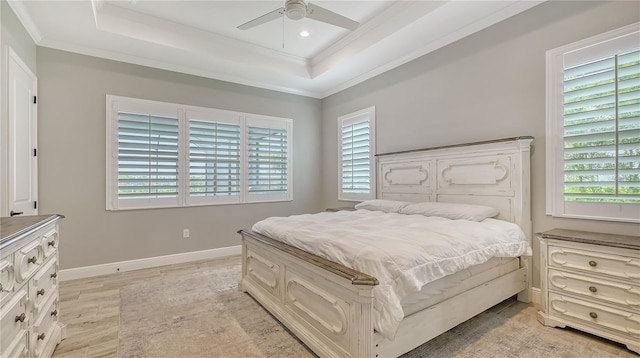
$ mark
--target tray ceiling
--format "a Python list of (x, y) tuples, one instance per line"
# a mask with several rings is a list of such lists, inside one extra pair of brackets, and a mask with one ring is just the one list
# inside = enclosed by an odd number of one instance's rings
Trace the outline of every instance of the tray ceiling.
[[(291, 20), (285, 17), (245, 30), (239, 30), (237, 26), (283, 6), (285, 1), (228, 1), (142, 0), (120, 1), (103, 0), (85, 1), (59, 1), (55, 0), (27, 1), (7, 0), (37, 45), (242, 84), (318, 98), (322, 98), (354, 85), (528, 9), (544, 1), (519, 1), (511, 0), (489, 1), (329, 1), (317, 0), (312, 3), (359, 22), (359, 27), (352, 31), (311, 19)], [(307, 38), (299, 35), (302, 29), (311, 33)]]

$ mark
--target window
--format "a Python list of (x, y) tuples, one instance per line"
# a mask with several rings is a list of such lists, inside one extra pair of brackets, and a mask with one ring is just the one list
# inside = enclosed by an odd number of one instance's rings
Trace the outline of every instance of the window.
[(218, 111), (187, 111), (186, 115), (189, 125), (189, 194), (187, 201), (189, 205), (216, 203), (241, 203), (241, 145), (240, 141), (241, 135), (241, 119), (237, 114)]
[(623, 28), (552, 50), (547, 53), (547, 213), (554, 216), (619, 221), (640, 222), (640, 22)]
[(339, 200), (346, 200), (359, 201), (375, 198), (375, 172), (374, 168), (375, 134), (375, 106), (338, 118), (338, 138), (340, 138), (339, 155)]
[(107, 210), (114, 210), (242, 203), (272, 201), (286, 201), (292, 199), (292, 170), (291, 141), (292, 121), (287, 119), (114, 96), (107, 96)]
[(123, 112), (118, 114), (118, 176), (120, 195), (124, 198), (138, 198), (142, 197), (165, 198), (176, 198), (178, 191), (178, 119), (174, 118)]
[(248, 195), (253, 198), (277, 198), (287, 193), (289, 185), (288, 175), (289, 171), (288, 150), (288, 132), (286, 126), (278, 127), (263, 120), (251, 119), (247, 119), (248, 137)]

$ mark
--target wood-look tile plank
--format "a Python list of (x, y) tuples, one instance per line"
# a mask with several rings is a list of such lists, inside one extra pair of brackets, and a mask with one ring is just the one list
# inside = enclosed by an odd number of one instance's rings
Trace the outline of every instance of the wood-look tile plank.
[(87, 351), (86, 357), (91, 358), (118, 358), (118, 339), (116, 338), (115, 340), (107, 341), (88, 348)]
[[(118, 358), (118, 343), (120, 311), (120, 292), (124, 287), (150, 279), (160, 277), (169, 280), (182, 276), (205, 272), (214, 272), (217, 268), (240, 263), (240, 256), (179, 264), (102, 276), (93, 278), (70, 281), (60, 283), (60, 321), (67, 325), (67, 338), (60, 343), (54, 353), (53, 358)], [(539, 307), (532, 304), (527, 305), (511, 299), (493, 307), (489, 311), (529, 325), (540, 325), (535, 317)], [(623, 357), (635, 356), (623, 346), (575, 330), (554, 328), (568, 339)]]

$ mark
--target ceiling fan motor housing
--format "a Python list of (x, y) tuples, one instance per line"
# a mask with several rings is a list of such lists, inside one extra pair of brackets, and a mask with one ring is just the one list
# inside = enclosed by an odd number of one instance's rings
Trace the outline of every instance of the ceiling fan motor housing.
[(304, 18), (306, 15), (307, 10), (305, 2), (302, 0), (287, 0), (285, 4), (285, 13), (288, 18), (292, 20), (298, 20)]

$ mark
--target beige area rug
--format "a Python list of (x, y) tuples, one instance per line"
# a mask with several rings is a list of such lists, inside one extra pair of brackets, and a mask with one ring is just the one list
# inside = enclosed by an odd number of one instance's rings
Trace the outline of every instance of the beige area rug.
[(230, 357), (315, 357), (311, 352), (247, 294), (238, 291), (237, 286), (241, 270), (240, 265), (232, 265), (215, 269), (207, 268), (200, 273), (161, 279), (155, 279), (121, 289), (121, 305), (118, 353), (121, 358), (171, 358)]
[[(312, 353), (248, 295), (237, 290), (237, 282), (240, 276), (240, 265), (233, 264), (218, 268), (207, 268), (198, 273), (162, 279), (155, 279), (123, 288), (121, 292), (121, 305), (119, 354), (120, 358), (145, 357), (153, 358), (242, 357), (315, 357)], [(610, 343), (600, 342), (597, 338), (570, 330), (552, 329), (536, 323), (534, 314), (521, 312), (534, 307), (516, 303), (501, 310), (493, 309), (483, 313), (402, 356), (402, 358), (435, 357), (536, 357), (620, 357)]]

